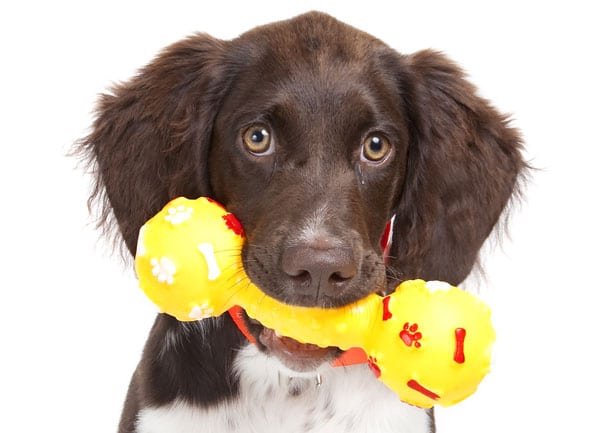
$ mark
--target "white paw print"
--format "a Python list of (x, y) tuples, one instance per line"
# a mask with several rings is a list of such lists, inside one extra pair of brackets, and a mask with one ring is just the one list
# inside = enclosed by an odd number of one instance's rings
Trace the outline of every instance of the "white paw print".
[(189, 317), (193, 319), (198, 320), (209, 318), (213, 316), (214, 309), (210, 307), (208, 303), (205, 303), (200, 306), (196, 306), (192, 308), (191, 312), (189, 313)]
[(445, 291), (450, 290), (452, 286), (448, 283), (443, 281), (431, 280), (433, 281), (427, 281), (425, 284), (426, 288), (432, 293), (436, 292), (437, 291)]
[(162, 257), (158, 259), (155, 258), (151, 259), (152, 271), (153, 276), (157, 278), (159, 282), (164, 283), (171, 285), (174, 281), (174, 276), (176, 272), (176, 268), (172, 261), (166, 257)]
[(165, 220), (170, 222), (170, 223), (175, 225), (180, 224), (189, 219), (192, 215), (193, 209), (189, 207), (188, 208), (183, 205), (179, 205), (176, 207), (171, 207), (168, 209), (168, 213), (165, 217)]

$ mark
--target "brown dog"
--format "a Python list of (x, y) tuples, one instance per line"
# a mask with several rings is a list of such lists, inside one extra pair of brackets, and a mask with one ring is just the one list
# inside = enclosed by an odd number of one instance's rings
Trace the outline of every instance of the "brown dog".
[[(93, 131), (80, 145), (97, 168), (98, 182), (94, 197), (104, 201), (102, 221), (107, 227), (116, 221), (128, 250), (134, 254), (139, 227), (174, 196), (212, 196), (240, 218), (247, 236), (242, 256), (247, 275), (268, 295), (291, 304), (328, 307), (343, 305), (377, 291), (390, 291), (398, 281), (411, 278), (440, 279), (457, 285), (468, 275), (484, 242), (517, 188), (519, 176), (526, 166), (521, 157), (520, 136), (497, 111), (477, 95), (458, 67), (439, 53), (428, 51), (402, 56), (375, 38), (319, 13), (310, 13), (287, 21), (257, 28), (230, 42), (199, 34), (170, 46), (134, 78), (101, 98)], [(328, 363), (339, 355), (339, 349), (300, 344), (246, 319), (257, 344), (249, 344), (228, 317), (183, 324), (159, 314), (129, 389), (120, 428), (121, 432), (363, 432), (432, 432), (433, 413), (403, 404), (362, 365), (333, 368)], [(392, 219), (393, 236), (388, 258), (384, 260), (380, 239)]]

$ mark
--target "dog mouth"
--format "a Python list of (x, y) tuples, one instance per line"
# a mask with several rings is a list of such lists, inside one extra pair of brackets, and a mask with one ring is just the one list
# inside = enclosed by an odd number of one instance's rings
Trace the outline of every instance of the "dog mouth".
[(335, 347), (322, 347), (309, 343), (302, 343), (292, 338), (280, 334), (274, 330), (260, 325), (261, 329), (258, 338), (259, 343), (273, 356), (279, 359), (285, 366), (294, 371), (299, 372), (308, 372), (316, 369), (322, 364), (330, 361), (337, 357), (341, 350)]

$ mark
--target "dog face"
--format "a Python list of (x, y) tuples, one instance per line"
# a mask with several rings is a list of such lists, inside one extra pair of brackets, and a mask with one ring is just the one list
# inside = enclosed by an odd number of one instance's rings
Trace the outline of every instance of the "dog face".
[(328, 307), (346, 304), (374, 291), (385, 289), (385, 270), (380, 249), (381, 236), (396, 206), (404, 183), (409, 135), (396, 78), (388, 74), (382, 46), (376, 51), (369, 48), (374, 41), (333, 40), (336, 33), (324, 31), (300, 35), (286, 25), (286, 29), (270, 28), (259, 30), (255, 52), (248, 55), (249, 63), (234, 80), (215, 121), (209, 160), (212, 192), (242, 220), (247, 237), (242, 259), (248, 275), (266, 293), (289, 304)]
[[(215, 122), (209, 157), (212, 190), (219, 200), (239, 217), (247, 235), (243, 256), (245, 270), (254, 283), (269, 295), (292, 305), (332, 307), (352, 302), (372, 292), (386, 290), (386, 273), (380, 245), (383, 232), (397, 204), (404, 180), (409, 136), (396, 78), (387, 73), (388, 66), (382, 56), (384, 49), (370, 50), (371, 38), (355, 43), (349, 39), (337, 42), (332, 31), (300, 35), (286, 25), (286, 29), (269, 28), (258, 31), (258, 41), (247, 65), (232, 83), (232, 90), (226, 95)], [(334, 348), (324, 350), (280, 337), (252, 321), (249, 328), (262, 344), (294, 370), (307, 369), (337, 352)]]
[[(458, 67), (439, 53), (425, 51), (411, 55), (401, 55), (376, 39), (322, 14), (313, 13), (253, 30), (232, 41), (221, 41), (199, 34), (171, 46), (129, 82), (118, 86), (101, 100), (92, 133), (81, 145), (98, 170), (96, 194), (105, 205), (101, 223), (110, 224), (114, 215), (126, 244), (133, 255), (139, 227), (174, 196), (212, 196), (240, 218), (248, 237), (242, 255), (247, 274), (265, 293), (289, 304), (329, 307), (345, 304), (408, 278), (441, 279), (457, 285), (471, 270), (479, 250), (517, 187), (518, 176), (526, 166), (520, 155), (520, 138), (504, 117), (479, 96)], [(337, 350), (296, 344), (252, 322), (261, 347), (280, 357), (293, 370), (308, 369), (337, 354)], [(380, 241), (384, 228), (394, 216), (393, 239), (387, 266), (383, 263)]]

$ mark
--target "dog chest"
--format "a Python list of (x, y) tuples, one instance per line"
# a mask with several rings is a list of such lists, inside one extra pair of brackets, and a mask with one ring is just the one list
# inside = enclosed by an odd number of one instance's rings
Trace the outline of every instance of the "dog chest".
[(335, 368), (326, 366), (314, 374), (300, 374), (286, 370), (276, 359), (265, 355), (251, 345), (241, 350), (235, 362), (234, 373), (240, 377), (240, 394), (235, 398), (212, 407), (200, 408), (178, 400), (165, 407), (144, 409), (138, 416), (137, 433), (165, 433), (169, 432), (196, 433), (262, 432), (357, 433), (371, 432), (400, 433), (422, 433), (430, 431), (430, 418), (426, 411), (400, 402), (398, 398), (373, 376), (366, 365)]

